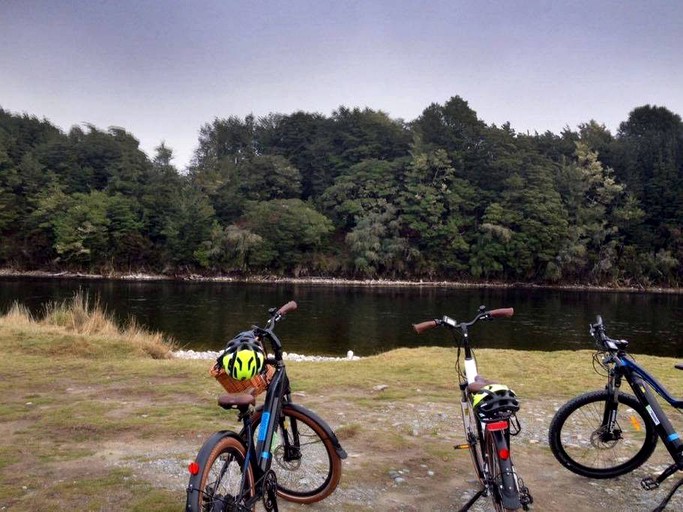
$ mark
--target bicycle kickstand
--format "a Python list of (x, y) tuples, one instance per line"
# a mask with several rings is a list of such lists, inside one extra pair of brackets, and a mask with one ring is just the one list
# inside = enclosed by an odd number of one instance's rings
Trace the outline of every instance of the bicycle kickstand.
[(483, 488), (475, 494), (458, 512), (466, 512), (473, 506), (476, 501), (486, 493), (486, 488)]
[(679, 470), (678, 464), (672, 464), (661, 473), (656, 479), (650, 476), (642, 479), (641, 482), (641, 487), (645, 490), (653, 490), (658, 488), (663, 481), (675, 473)]
[(672, 497), (675, 492), (683, 485), (683, 478), (677, 482), (668, 494), (664, 499), (652, 512), (663, 512), (666, 506)]

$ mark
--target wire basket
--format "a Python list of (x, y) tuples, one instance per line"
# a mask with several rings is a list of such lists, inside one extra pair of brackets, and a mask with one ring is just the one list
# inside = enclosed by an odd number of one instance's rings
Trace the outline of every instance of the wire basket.
[(241, 381), (234, 379), (227, 374), (224, 368), (220, 368), (217, 362), (210, 368), (209, 372), (223, 387), (229, 393), (243, 393), (251, 388), (250, 394), (256, 396), (266, 391), (275, 372), (275, 367), (271, 365), (266, 365), (265, 371), (248, 380)]

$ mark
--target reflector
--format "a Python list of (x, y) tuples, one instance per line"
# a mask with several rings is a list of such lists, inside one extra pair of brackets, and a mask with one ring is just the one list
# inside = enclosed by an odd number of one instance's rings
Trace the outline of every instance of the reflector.
[(200, 468), (199, 464), (195, 461), (192, 461), (188, 466), (188, 470), (192, 476), (197, 475), (199, 472)]

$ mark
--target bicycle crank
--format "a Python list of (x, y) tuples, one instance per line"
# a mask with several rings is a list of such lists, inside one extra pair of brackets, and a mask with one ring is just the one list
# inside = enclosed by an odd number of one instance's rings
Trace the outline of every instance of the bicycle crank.
[(277, 487), (276, 474), (270, 469), (266, 474), (263, 481), (263, 489), (262, 498), (264, 507), (267, 512), (278, 512), (277, 499), (276, 493)]

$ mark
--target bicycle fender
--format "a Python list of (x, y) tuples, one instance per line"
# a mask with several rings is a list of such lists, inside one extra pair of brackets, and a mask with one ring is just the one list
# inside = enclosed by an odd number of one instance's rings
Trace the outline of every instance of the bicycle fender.
[(298, 412), (309, 417), (323, 428), (325, 434), (329, 437), (333, 444), (337, 453), (341, 459), (347, 459), (347, 453), (342, 447), (336, 435), (329, 425), (321, 418), (317, 414), (298, 404), (290, 403), (283, 406), (294, 409)]
[[(505, 508), (515, 510), (521, 507), (518, 488), (513, 469), (510, 459), (504, 459), (496, 458), (499, 464), (501, 475), (502, 485), (498, 487), (500, 494), (502, 503)], [(493, 437), (497, 453), (500, 449), (509, 449), (503, 431), (494, 431)]]
[[(336, 435), (326, 422), (316, 414), (308, 409), (298, 404), (293, 403), (289, 403), (283, 404), (283, 410), (289, 408), (295, 410), (301, 414), (307, 416), (321, 427), (325, 433), (325, 434), (332, 442), (336, 452), (342, 460), (347, 458), (347, 453), (342, 447)], [(258, 406), (257, 411), (261, 410), (263, 406)]]
[[(211, 435), (203, 444), (194, 460), (199, 466), (199, 467), (203, 469), (207, 462), (210, 454), (216, 444), (223, 439), (227, 437), (233, 437), (243, 443), (242, 438), (234, 431), (227, 430), (225, 431), (218, 431)], [(201, 475), (201, 471), (195, 475), (191, 475), (187, 489), (186, 511), (190, 512), (194, 509), (191, 508), (191, 497), (193, 492), (199, 492)]]

